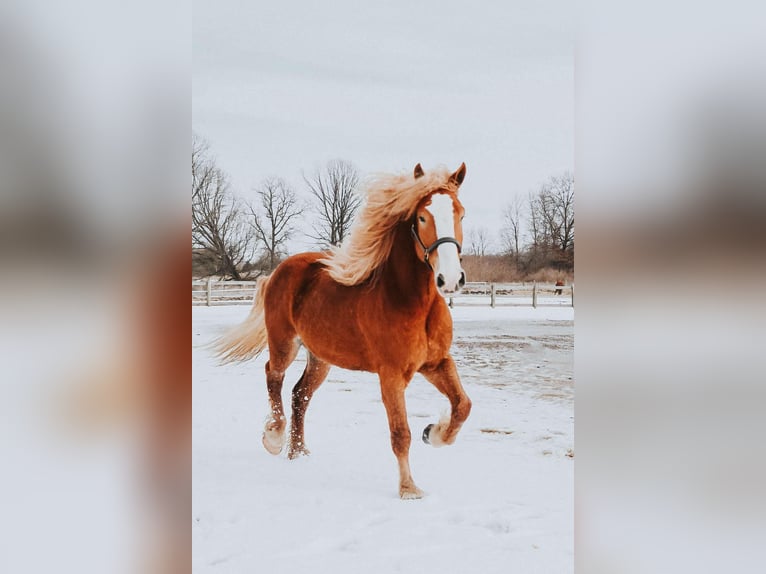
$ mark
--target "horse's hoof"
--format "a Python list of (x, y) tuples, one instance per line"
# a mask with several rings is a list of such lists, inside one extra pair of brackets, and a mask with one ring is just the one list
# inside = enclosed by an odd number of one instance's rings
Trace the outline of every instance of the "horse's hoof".
[(434, 426), (433, 422), (432, 424), (427, 425), (424, 430), (422, 435), (422, 439), (425, 444), (431, 444), (430, 437), (430, 433), (432, 429)]
[(414, 486), (409, 488), (404, 489), (400, 489), (399, 495), (401, 500), (414, 500), (423, 498), (425, 496), (425, 492)]
[(302, 456), (310, 456), (310, 451), (305, 447), (298, 447), (296, 448), (291, 448), (288, 453), (288, 459), (294, 460)]
[(268, 431), (263, 433), (262, 442), (265, 449), (272, 455), (278, 455), (282, 451), (284, 443), (284, 435)]

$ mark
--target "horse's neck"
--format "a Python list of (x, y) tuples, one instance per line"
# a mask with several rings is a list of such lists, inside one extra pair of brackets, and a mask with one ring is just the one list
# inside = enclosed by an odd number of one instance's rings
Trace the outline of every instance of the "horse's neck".
[(393, 246), (381, 278), (388, 295), (395, 301), (403, 303), (408, 302), (419, 304), (427, 303), (433, 300), (437, 294), (431, 271), (425, 263), (418, 259), (415, 252), (409, 226), (405, 224), (400, 224), (396, 231)]

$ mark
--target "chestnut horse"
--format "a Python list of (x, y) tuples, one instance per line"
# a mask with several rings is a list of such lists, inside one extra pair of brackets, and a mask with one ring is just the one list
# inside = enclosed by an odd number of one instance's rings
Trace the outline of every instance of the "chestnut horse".
[(331, 366), (377, 373), (389, 424), (391, 444), (399, 466), (399, 494), (402, 499), (421, 498), (424, 493), (414, 484), (409, 463), (411, 436), (406, 413), (405, 390), (415, 373), (420, 373), (451, 401), (450, 417), (426, 427), (422, 436), (425, 443), (437, 446), (452, 444), (471, 409), (471, 401), (464, 392), (450, 350), (452, 339), (452, 319), (444, 298), (458, 291), (466, 283), (460, 257), (463, 208), (456, 195), (467, 171), (464, 163), (453, 174), (443, 170), (425, 174), (419, 163), (411, 175), (382, 176), (368, 184), (365, 202), (344, 244), (329, 253), (302, 253), (288, 258), (267, 278), (259, 278), (252, 310), (246, 321), (216, 343), (217, 354), (225, 361), (240, 361), (255, 357), (268, 345), (269, 359), (265, 368), (271, 411), (263, 436), (263, 445), (270, 454), (279, 454), (284, 446), (286, 422), (281, 393), (285, 371), (295, 358), (301, 343), (307, 350), (306, 368), (292, 391), (292, 416), (288, 444), (288, 458), (309, 454), (304, 441), (304, 417), (310, 399), (326, 377)]

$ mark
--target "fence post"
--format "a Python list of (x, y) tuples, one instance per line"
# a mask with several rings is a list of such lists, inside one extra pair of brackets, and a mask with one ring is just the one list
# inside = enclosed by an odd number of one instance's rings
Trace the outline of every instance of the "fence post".
[(571, 287), (571, 306), (574, 307), (574, 284), (572, 284)]
[(533, 284), (532, 299), (532, 304), (533, 308), (537, 308), (537, 289), (536, 280)]
[(212, 285), (211, 278), (209, 277), (207, 278), (206, 289), (206, 305), (209, 306), (211, 305), (211, 297)]
[(494, 308), (495, 306), (495, 285), (494, 283), (490, 283), (490, 289), (491, 307)]

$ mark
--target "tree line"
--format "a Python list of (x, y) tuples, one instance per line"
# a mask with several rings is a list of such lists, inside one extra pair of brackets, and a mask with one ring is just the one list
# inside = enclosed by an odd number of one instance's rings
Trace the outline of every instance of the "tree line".
[(468, 228), (465, 233), (464, 266), (468, 276), (477, 281), (507, 282), (533, 280), (552, 281), (560, 279), (573, 279), (574, 267), (574, 180), (570, 172), (565, 172), (551, 177), (524, 197), (516, 196), (503, 207), (503, 220), (498, 233), (494, 236), (486, 227)]
[(517, 196), (514, 200), (505, 207), (503, 223), (500, 235), (502, 253), (506, 254), (520, 272), (531, 273), (546, 267), (567, 271), (573, 270), (574, 264), (574, 180), (570, 173), (566, 172), (560, 175), (552, 176), (535, 191), (529, 193), (526, 199)]
[(304, 177), (310, 199), (305, 203), (284, 179), (277, 177), (265, 178), (255, 189), (255, 199), (250, 201), (241, 198), (233, 192), (228, 176), (216, 163), (208, 144), (203, 138), (194, 135), (192, 141), (192, 273), (197, 276), (217, 275), (223, 278), (236, 280), (271, 272), (287, 254), (287, 242), (295, 234), (297, 221), (307, 211), (312, 211), (311, 231), (307, 234), (323, 249), (340, 244), (347, 234), (362, 199), (355, 193), (359, 182), (358, 170), (350, 163), (343, 160), (330, 161), (324, 170), (317, 170), (313, 175)]
[[(265, 178), (255, 189), (254, 199), (246, 200), (234, 193), (227, 174), (218, 166), (207, 142), (196, 134), (192, 137), (192, 270), (194, 277), (215, 275), (227, 279), (239, 280), (270, 272), (288, 255), (287, 243), (298, 231), (298, 223), (304, 214), (310, 215), (310, 224), (304, 232), (321, 250), (340, 244), (346, 236), (362, 200), (357, 190), (360, 180), (358, 170), (347, 160), (335, 160), (308, 176), (303, 174), (308, 200), (302, 200), (293, 187), (280, 177)], [(464, 265), (473, 280), (519, 280), (547, 270), (558, 275), (572, 275), (574, 263), (574, 182), (570, 173), (552, 177), (525, 198), (517, 197), (504, 207), (502, 226), (495, 242), (488, 228), (467, 228)]]

